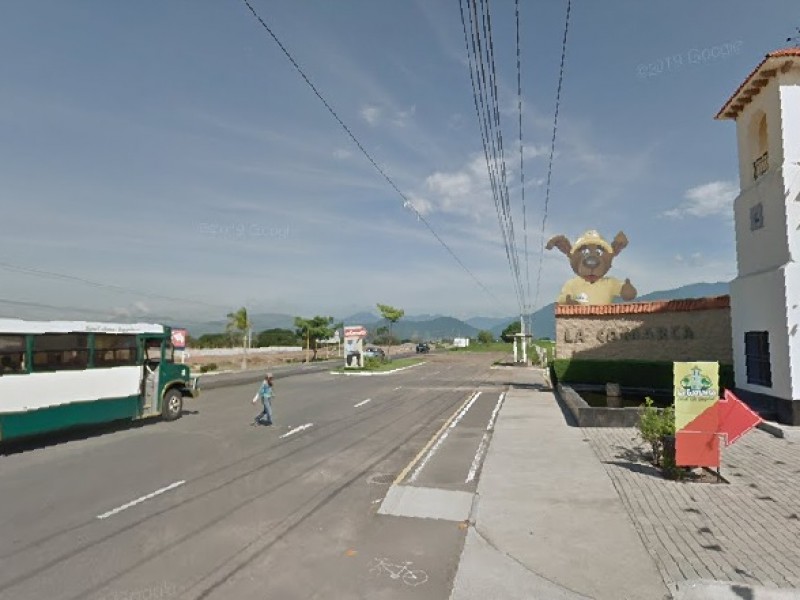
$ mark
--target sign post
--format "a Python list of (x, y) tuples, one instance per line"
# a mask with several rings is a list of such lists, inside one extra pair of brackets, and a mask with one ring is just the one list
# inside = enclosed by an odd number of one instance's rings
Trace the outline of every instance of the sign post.
[(361, 326), (344, 327), (344, 350), (345, 368), (364, 368), (363, 340), (367, 335), (367, 331), (365, 327)]
[(722, 399), (719, 398), (719, 365), (715, 362), (676, 363), (673, 368), (674, 375), (676, 466), (715, 467), (720, 477), (720, 440), (724, 441), (725, 446), (729, 446), (737, 441), (748, 431), (759, 424), (763, 420), (729, 390), (725, 390)]
[(185, 361), (185, 357), (186, 341), (188, 333), (186, 329), (173, 329), (171, 333), (171, 342), (174, 349), (181, 352), (181, 363), (183, 364)]

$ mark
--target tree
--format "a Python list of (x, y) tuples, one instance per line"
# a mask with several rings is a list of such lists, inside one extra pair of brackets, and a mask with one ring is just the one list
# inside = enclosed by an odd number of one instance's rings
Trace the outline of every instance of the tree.
[(313, 354), (312, 361), (316, 360), (317, 352), (317, 341), (330, 338), (333, 334), (334, 328), (333, 329), (334, 318), (326, 316), (316, 316), (310, 319), (306, 319), (301, 317), (295, 317), (294, 321), (297, 336), (305, 341), (306, 347), (306, 362), (308, 362), (308, 354), (311, 349), (311, 343), (314, 342)]
[(391, 334), (389, 327), (385, 326), (381, 326), (376, 329), (375, 334), (373, 338), (373, 342), (378, 345), (385, 345), (390, 346), (398, 342), (397, 338)]
[(246, 308), (243, 307), (227, 315), (228, 321), (226, 327), (226, 332), (230, 335), (232, 340), (241, 339), (243, 351), (242, 369), (247, 369), (247, 342), (252, 324), (250, 321)]
[(483, 344), (488, 344), (494, 342), (494, 336), (491, 331), (485, 330), (480, 330), (477, 337), (479, 342)]
[(521, 333), (521, 325), (518, 320), (511, 323), (502, 331), (501, 336), (504, 341), (508, 342), (512, 342), (515, 334)]
[(274, 328), (260, 332), (256, 337), (256, 346), (260, 347), (279, 346), (296, 346), (299, 340), (294, 331), (289, 329)]
[(389, 347), (387, 351), (387, 359), (389, 355), (391, 347), (391, 342), (393, 337), (392, 330), (392, 325), (405, 315), (404, 310), (387, 305), (378, 303), (377, 307), (381, 314), (381, 316), (389, 322)]

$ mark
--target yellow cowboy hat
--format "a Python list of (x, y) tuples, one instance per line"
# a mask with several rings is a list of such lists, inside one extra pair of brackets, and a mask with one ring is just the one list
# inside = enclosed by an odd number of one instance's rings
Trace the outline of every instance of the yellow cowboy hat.
[(605, 240), (600, 235), (596, 230), (589, 230), (584, 233), (575, 243), (572, 248), (571, 254), (573, 254), (579, 249), (584, 246), (593, 245), (600, 246), (608, 252), (613, 253), (614, 251), (611, 245)]

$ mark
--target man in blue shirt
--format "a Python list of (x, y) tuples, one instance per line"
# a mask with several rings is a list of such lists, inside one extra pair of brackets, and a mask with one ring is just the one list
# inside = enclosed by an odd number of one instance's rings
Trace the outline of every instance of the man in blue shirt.
[(271, 402), (274, 395), (273, 386), (273, 377), (272, 373), (267, 373), (262, 384), (253, 400), (254, 405), (260, 399), (263, 404), (263, 410), (255, 419), (254, 424), (260, 424), (269, 426), (272, 425), (272, 411)]

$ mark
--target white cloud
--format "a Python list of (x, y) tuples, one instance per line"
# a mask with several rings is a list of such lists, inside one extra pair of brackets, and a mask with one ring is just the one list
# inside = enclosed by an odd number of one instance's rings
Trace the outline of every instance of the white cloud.
[(704, 262), (703, 254), (699, 252), (695, 252), (688, 256), (684, 256), (678, 253), (675, 257), (675, 261), (679, 263), (679, 264), (691, 266), (693, 267), (702, 266)]
[(347, 159), (351, 157), (353, 153), (348, 150), (337, 148), (333, 153), (334, 158), (341, 160)]
[(404, 110), (397, 108), (390, 107), (390, 108), (373, 105), (366, 105), (361, 110), (361, 116), (370, 126), (375, 126), (383, 122), (387, 122), (396, 127), (401, 128), (405, 128), (412, 120), (416, 112), (416, 106), (413, 105), (409, 108)]
[(431, 197), (434, 209), (440, 212), (472, 217), (478, 221), (495, 212), (485, 159), (481, 156), (476, 156), (459, 170), (450, 172), (436, 172), (428, 176), (425, 180), (425, 186)]
[(404, 206), (408, 207), (409, 204), (421, 215), (425, 216), (431, 213), (434, 207), (432, 203), (426, 199), (415, 195), (411, 195), (408, 202), (404, 203)]
[(523, 144), (523, 154), (524, 158), (529, 159), (536, 158), (542, 156), (549, 156), (550, 149), (544, 145), (528, 144)]
[(361, 109), (361, 115), (364, 120), (370, 125), (374, 126), (379, 121), (381, 114), (381, 109), (375, 106), (366, 106)]
[(686, 200), (676, 207), (662, 213), (662, 216), (673, 219), (680, 219), (686, 217), (699, 217), (722, 216), (733, 219), (733, 202), (739, 191), (738, 185), (733, 181), (716, 181), (691, 188), (685, 193)]
[(405, 127), (408, 123), (410, 119), (414, 116), (417, 108), (413, 106), (409, 109), (404, 111), (398, 110), (395, 114), (392, 119), (393, 124), (399, 127)]

